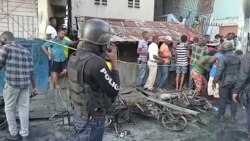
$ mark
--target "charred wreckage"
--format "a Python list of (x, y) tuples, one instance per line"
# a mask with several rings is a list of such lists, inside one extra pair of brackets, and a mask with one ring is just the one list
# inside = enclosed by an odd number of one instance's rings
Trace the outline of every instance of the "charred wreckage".
[[(106, 127), (114, 128), (116, 133), (117, 137), (124, 137), (130, 134), (130, 132), (126, 130), (121, 130), (120, 125), (126, 122), (131, 122), (136, 126), (136, 122), (133, 116), (137, 114), (144, 116), (153, 118), (161, 122), (163, 126), (172, 131), (180, 131), (184, 130), (188, 126), (188, 122), (193, 120), (194, 118), (198, 116), (200, 112), (205, 112), (211, 108), (212, 104), (205, 98), (196, 95), (195, 91), (191, 89), (186, 89), (182, 92), (178, 93), (170, 93), (156, 94), (150, 93), (138, 88), (131, 88), (122, 89), (107, 116)], [(55, 126), (72, 127), (71, 118), (72, 115), (70, 111), (67, 111), (57, 115), (59, 115), (59, 120), (55, 118), (51, 119), (53, 123), (60, 122), (60, 125), (58, 124)], [(0, 100), (0, 129), (6, 128), (7, 126), (6, 118), (4, 112), (4, 102), (2, 98)], [(65, 117), (68, 120), (65, 123)]]

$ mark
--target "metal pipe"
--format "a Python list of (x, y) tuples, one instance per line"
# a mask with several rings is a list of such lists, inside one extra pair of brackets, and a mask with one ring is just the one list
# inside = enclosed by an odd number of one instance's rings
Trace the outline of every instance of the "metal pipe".
[[(29, 20), (29, 16), (27, 16), (27, 24), (26, 28), (29, 28), (27, 29), (28, 31), (28, 35), (30, 35), (29, 32), (30, 34), (30, 29), (29, 25), (30, 27)], [(25, 29), (25, 24), (24, 27)], [(32, 39), (32, 36), (31, 37)]]
[(24, 16), (22, 16), (22, 20), (23, 26), (22, 24), (23, 30), (23, 38), (24, 36)]
[[(19, 25), (17, 26), (18, 30), (17, 28), (18, 34), (18, 39), (20, 37), (19, 34), (20, 30), (19, 32)], [(21, 16), (17, 16), (17, 21), (19, 24), (19, 17)]]
[(72, 1), (70, 0), (67, 1), (68, 7), (68, 24), (67, 22), (68, 26), (68, 32), (71, 32), (72, 30)]

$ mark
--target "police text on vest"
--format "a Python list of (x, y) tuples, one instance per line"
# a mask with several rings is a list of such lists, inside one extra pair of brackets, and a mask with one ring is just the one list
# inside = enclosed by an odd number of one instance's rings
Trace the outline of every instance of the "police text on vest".
[(119, 90), (119, 88), (117, 84), (115, 83), (107, 72), (108, 71), (104, 68), (99, 71), (105, 75), (105, 78), (109, 83), (115, 90)]

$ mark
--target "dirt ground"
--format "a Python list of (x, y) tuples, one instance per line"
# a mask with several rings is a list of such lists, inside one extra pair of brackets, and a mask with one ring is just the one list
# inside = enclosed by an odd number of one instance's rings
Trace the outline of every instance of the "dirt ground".
[[(172, 132), (166, 129), (160, 122), (153, 119), (147, 118), (140, 116), (135, 116), (136, 126), (131, 123), (126, 123), (122, 124), (122, 128), (130, 131), (132, 136), (126, 136), (123, 138), (116, 137), (114, 130), (110, 129), (106, 129), (103, 141), (132, 141), (132, 139), (139, 141), (247, 141), (245, 113), (242, 108), (238, 114), (237, 123), (230, 123), (230, 121), (228, 117), (223, 124), (214, 118), (215, 113), (210, 112), (205, 114), (201, 115), (202, 122), (200, 123), (194, 122), (189, 124), (187, 128), (182, 132)], [(70, 131), (65, 129), (59, 128), (49, 120), (33, 120), (30, 124), (30, 141), (69, 141)], [(6, 141), (5, 137), (7, 133), (7, 129), (0, 131), (0, 141)]]
[[(160, 121), (153, 119), (140, 116), (135, 116), (136, 125), (129, 123), (123, 123), (121, 129), (130, 131), (132, 135), (122, 138), (116, 137), (114, 129), (106, 129), (103, 141), (168, 141), (247, 141), (246, 119), (246, 115), (245, 111), (240, 107), (237, 117), (237, 122), (233, 123), (230, 120), (229, 111), (227, 111), (226, 118), (225, 122), (221, 122), (215, 119), (216, 112), (210, 112), (204, 113), (200, 115), (200, 123), (199, 120), (193, 120), (193, 122), (189, 122), (188, 127), (184, 131), (180, 132), (174, 132), (170, 131), (163, 126)], [(30, 141), (69, 141), (70, 131), (65, 129), (65, 127), (58, 127), (57, 125), (61, 123), (60, 121), (56, 123), (51, 121), (47, 119), (31, 120), (30, 125)], [(60, 109), (57, 107), (63, 107), (62, 103), (57, 95), (49, 94), (46, 98), (42, 97), (37, 98), (32, 100), (31, 105), (31, 117), (34, 117), (48, 114), (51, 115), (55, 109)], [(5, 138), (8, 131), (6, 130), (0, 130), (0, 141), (6, 141), (7, 139)], [(63, 92), (64, 96), (66, 96), (66, 92)], [(52, 120), (60, 120), (60, 118)], [(47, 110), (47, 112), (43, 112)]]
[[(189, 124), (187, 128), (182, 132), (172, 132), (168, 130), (158, 121), (150, 119), (139, 117), (136, 118), (137, 124), (135, 125), (129, 124), (123, 125), (123, 128), (130, 130), (133, 137), (136, 141), (247, 141), (247, 140), (245, 114), (242, 110), (239, 113), (237, 123), (232, 123), (227, 117), (224, 123), (222, 123), (213, 117), (217, 114), (211, 112), (201, 115), (201, 123), (194, 122)], [(108, 134), (105, 139), (105, 141), (123, 141), (123, 139), (118, 139), (113, 136), (113, 134)]]

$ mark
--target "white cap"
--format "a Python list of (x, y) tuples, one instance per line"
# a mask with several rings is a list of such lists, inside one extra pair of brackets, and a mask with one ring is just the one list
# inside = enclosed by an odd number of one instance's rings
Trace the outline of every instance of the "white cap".
[(67, 28), (67, 24), (62, 24), (63, 28)]
[(166, 35), (165, 40), (172, 41), (173, 40), (171, 36), (167, 36)]

